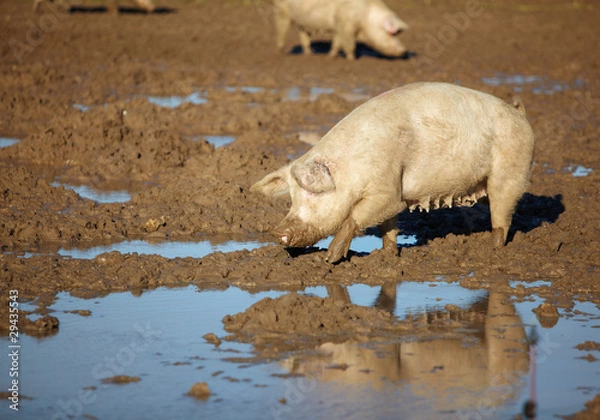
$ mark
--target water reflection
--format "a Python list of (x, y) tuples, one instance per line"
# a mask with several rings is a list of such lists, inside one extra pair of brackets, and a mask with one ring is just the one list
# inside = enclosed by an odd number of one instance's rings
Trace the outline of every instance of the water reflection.
[[(434, 411), (450, 413), (487, 412), (510, 403), (514, 407), (523, 390), (529, 365), (528, 345), (522, 321), (514, 306), (505, 295), (492, 291), (489, 295), (475, 302), (469, 307), (462, 310), (431, 308), (419, 315), (427, 322), (440, 318), (447, 318), (449, 322), (460, 320), (465, 326), (464, 334), (456, 335), (443, 330), (420, 337), (417, 330), (395, 340), (383, 339), (378, 342), (365, 342), (354, 338), (341, 343), (333, 341), (320, 344), (313, 354), (305, 353), (288, 358), (283, 363), (290, 374), (299, 375), (331, 385), (352, 400), (370, 389), (378, 391), (388, 389), (392, 384), (403, 389), (404, 398), (426, 399)], [(396, 313), (397, 283), (390, 282), (382, 286), (372, 305), (392, 313)], [(341, 286), (329, 286), (327, 290), (330, 297), (350, 303), (350, 296), (347, 289)]]

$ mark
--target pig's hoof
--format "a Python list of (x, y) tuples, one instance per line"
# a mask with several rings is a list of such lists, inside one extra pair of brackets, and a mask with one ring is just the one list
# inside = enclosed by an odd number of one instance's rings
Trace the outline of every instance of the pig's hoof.
[[(330, 246), (327, 253), (325, 260), (325, 261), (329, 263), (334, 264), (338, 262), (343, 258), (346, 258), (348, 250), (343, 248), (345, 247), (341, 246)], [(330, 245), (334, 245), (333, 243)]]
[(492, 237), (493, 247), (497, 249), (502, 247), (505, 245), (506, 241), (506, 236), (503, 228), (493, 228), (492, 231)]

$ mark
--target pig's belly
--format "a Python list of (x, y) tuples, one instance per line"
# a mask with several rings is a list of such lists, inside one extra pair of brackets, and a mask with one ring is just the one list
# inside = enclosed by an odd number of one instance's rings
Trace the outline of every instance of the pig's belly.
[(410, 210), (419, 209), (428, 211), (432, 209), (457, 206), (471, 206), (477, 202), (480, 198), (487, 195), (487, 177), (483, 174), (471, 172), (460, 173), (460, 171), (451, 175), (447, 173), (429, 173), (431, 174), (412, 177), (408, 176), (403, 178), (402, 195), (401, 199), (405, 202)]

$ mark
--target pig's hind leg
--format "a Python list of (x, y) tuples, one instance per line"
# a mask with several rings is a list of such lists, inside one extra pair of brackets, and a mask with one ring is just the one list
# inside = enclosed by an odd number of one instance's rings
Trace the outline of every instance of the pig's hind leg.
[(513, 214), (516, 207), (517, 203), (525, 191), (525, 180), (515, 180), (497, 179), (493, 176), (489, 177), (487, 185), (491, 217), (492, 231), (492, 243), (494, 248), (502, 247), (506, 244)]

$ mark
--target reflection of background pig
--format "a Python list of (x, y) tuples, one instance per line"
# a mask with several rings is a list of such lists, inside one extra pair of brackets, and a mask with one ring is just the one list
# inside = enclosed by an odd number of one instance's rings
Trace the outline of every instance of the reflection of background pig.
[(333, 33), (333, 37), (330, 55), (335, 57), (342, 48), (348, 59), (355, 59), (356, 41), (362, 42), (386, 56), (395, 57), (401, 56), (407, 51), (397, 36), (408, 27), (401, 19), (380, 0), (275, 0), (275, 21), (277, 33), (277, 48), (282, 49), (285, 43), (286, 34), (292, 21), (299, 29), (300, 39), (304, 53), (310, 54), (310, 35), (315, 32), (326, 32)]
[(505, 245), (515, 205), (526, 189), (533, 156), (534, 138), (532, 130), (525, 117), (522, 105), (514, 107), (490, 95), (454, 85), (441, 83), (415, 83), (382, 94), (357, 108), (334, 127), (305, 155), (254, 184), (251, 189), (272, 196), (289, 193), (292, 203), (289, 213), (274, 231), (283, 245), (294, 247), (310, 246), (321, 239), (335, 233), (327, 254), (327, 261), (335, 262), (346, 256), (353, 238), (360, 230), (377, 225), (383, 233), (383, 248), (397, 251), (397, 214), (408, 207), (426, 209), (457, 205), (471, 205), (484, 195), (489, 195), (494, 246)]
[(436, 409), (448, 412), (478, 408), (492, 409), (519, 397), (523, 382), (522, 377), (527, 373), (529, 365), (528, 346), (522, 322), (511, 303), (503, 301), (506, 297), (492, 290), (489, 297), (483, 331), (477, 331), (469, 345), (460, 339), (449, 338), (374, 345), (371, 341), (368, 346), (351, 340), (341, 344), (327, 343), (319, 346), (320, 355), (289, 359), (284, 362), (292, 374), (300, 374), (325, 382), (335, 383), (347, 395), (355, 390), (364, 396), (366, 387), (380, 391), (392, 383), (399, 387), (408, 385), (409, 394), (401, 393), (408, 402), (411, 395), (425, 398)]
[[(132, 0), (129, 2), (134, 4), (143, 10), (149, 13), (153, 12), (155, 9), (152, 0)], [(70, 7), (71, 5), (80, 4), (84, 2), (84, 0), (61, 0), (57, 1), (65, 7)], [(46, 1), (52, 1), (50, 0), (34, 0), (34, 5), (33, 7), (34, 11), (38, 10), (40, 4)], [(111, 9), (116, 10), (118, 0), (108, 0), (110, 10)]]

